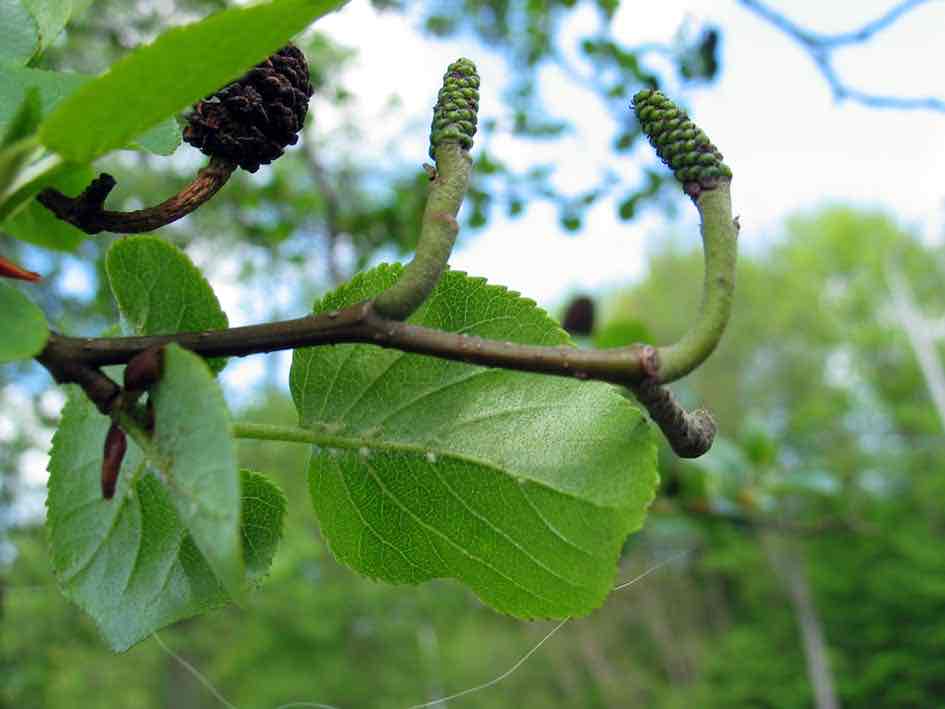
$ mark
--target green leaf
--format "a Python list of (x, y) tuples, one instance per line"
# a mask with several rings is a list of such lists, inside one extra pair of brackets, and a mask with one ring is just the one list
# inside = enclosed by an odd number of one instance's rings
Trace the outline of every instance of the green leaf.
[[(65, 251), (74, 251), (87, 236), (84, 232), (54, 216), (51, 212), (34, 200), (29, 200), (20, 210), (3, 222), (2, 230), (17, 238), (50, 249)], [(79, 194), (93, 179), (94, 173), (89, 166), (70, 166), (66, 169), (60, 171), (46, 183), (69, 195)]]
[(28, 140), (19, 140), (4, 148), (0, 149), (0, 208), (10, 199), (11, 187), (15, 182), (37, 147), (34, 142)]
[(69, 20), (72, 12), (72, 0), (21, 0), (35, 20), (38, 33), (38, 52), (43, 52), (59, 35)]
[(151, 450), (146, 452), (150, 462), (159, 469), (172, 493), (172, 502), (180, 519), (228, 593), (237, 601), (241, 598), (244, 572), (240, 535), (240, 487), (235, 446), (232, 436), (230, 417), (220, 387), (202, 358), (172, 343), (164, 348), (162, 378), (149, 394), (154, 412), (154, 433)]
[(87, 162), (124, 145), (132, 138), (223, 86), (274, 51), (320, 16), (340, 5), (340, 0), (273, 0), (264, 4), (229, 9), (192, 24), (167, 31), (152, 44), (141, 47), (111, 67), (107, 73), (87, 85), (60, 105), (39, 129), (44, 144), (70, 160)]
[[(627, 535), (640, 527), (657, 483), (656, 447), (650, 427), (638, 410), (609, 385), (485, 368), (361, 345), (343, 345), (295, 351), (290, 381), (301, 424), (324, 437), (323, 445), (314, 449), (309, 468), (312, 501), (334, 555), (363, 574), (395, 582), (415, 583), (436, 577), (458, 578), (496, 609), (522, 617), (563, 617), (584, 613), (599, 605), (612, 587), (620, 550)], [(568, 345), (567, 335), (531, 300), (458, 272), (448, 272), (411, 322), (445, 330), (522, 343)], [(315, 305), (316, 312), (339, 308), (372, 297), (393, 283), (401, 268), (383, 266), (359, 276)]]
[(35, 89), (30, 89), (23, 98), (8, 124), (2, 130), (2, 138), (0, 138), (0, 195), (4, 194), (30, 156), (37, 148), (35, 141), (29, 140), (29, 136), (34, 132), (40, 118), (39, 95)]
[(241, 523), (244, 562), (248, 578), (254, 585), (258, 585), (269, 571), (283, 532), (287, 501), (283, 492), (276, 484), (263, 475), (242, 469), (241, 474), (241, 498), (242, 502)]
[(28, 137), (35, 131), (41, 117), (41, 101), (39, 91), (34, 88), (30, 88), (26, 92), (12, 118), (4, 127), (2, 140), (0, 140), (0, 147), (5, 147), (15, 142)]
[(0, 331), (4, 332), (0, 340), (0, 363), (4, 363), (31, 358), (43, 350), (49, 334), (47, 323), (42, 311), (17, 289), (0, 280)]
[[(36, 146), (34, 138), (21, 140), (9, 149), (25, 148), (26, 152), (22, 153), (23, 157), (14, 169), (11, 182), (0, 190), (0, 224), (23, 208), (45, 187), (64, 174), (77, 166), (63, 162), (59, 155), (49, 154), (33, 162), (29, 162), (41, 148)], [(0, 171), (4, 171), (5, 157), (9, 154), (5, 151), (0, 157)], [(24, 161), (28, 164), (20, 169)]]
[[(47, 116), (65, 99), (75, 93), (82, 87), (94, 81), (96, 77), (73, 73), (48, 71), (24, 67), (0, 65), (0, 132), (13, 120), (16, 107), (20, 104), (28, 91), (35, 88), (40, 94), (41, 115)], [(117, 147), (131, 147), (140, 148), (156, 154), (168, 155), (174, 152), (180, 143), (180, 128), (172, 116), (153, 126), (148, 132), (139, 131), (140, 135), (131, 134), (126, 141)]]
[(39, 44), (39, 32), (36, 22), (21, 0), (0, 0), (0, 62), (11, 62), (17, 64), (26, 64), (34, 54)]
[(158, 155), (172, 155), (182, 142), (181, 128), (175, 119), (171, 117), (159, 123), (136, 138), (132, 145)]
[[(185, 254), (173, 245), (154, 237), (140, 236), (114, 241), (106, 256), (106, 270), (111, 288), (121, 313), (131, 330), (140, 335), (154, 335), (227, 328), (228, 320), (208, 282)], [(226, 365), (226, 358), (217, 358), (207, 362), (216, 373)]]
[[(52, 564), (64, 594), (95, 619), (111, 648), (121, 651), (171, 623), (223, 605), (230, 600), (204, 556), (182, 524), (168, 490), (145, 463), (141, 449), (130, 439), (114, 499), (103, 500), (100, 488), (102, 444), (111, 420), (101, 415), (79, 390), (72, 388), (51, 448), (47, 524)], [(281, 534), (285, 508), (285, 497), (275, 485), (259, 474), (241, 471), (243, 505), (241, 527), (243, 552), (247, 560), (247, 586), (255, 586), (266, 572)]]

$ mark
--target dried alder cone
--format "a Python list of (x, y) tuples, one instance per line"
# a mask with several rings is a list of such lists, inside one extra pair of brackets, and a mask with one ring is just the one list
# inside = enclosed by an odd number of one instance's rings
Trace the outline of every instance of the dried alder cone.
[(209, 156), (230, 160), (249, 172), (256, 172), (262, 164), (268, 164), (282, 155), (285, 147), (295, 144), (304, 123), (313, 89), (305, 56), (298, 48), (291, 44), (279, 50), (242, 77), (196, 105), (183, 132), (183, 139)]

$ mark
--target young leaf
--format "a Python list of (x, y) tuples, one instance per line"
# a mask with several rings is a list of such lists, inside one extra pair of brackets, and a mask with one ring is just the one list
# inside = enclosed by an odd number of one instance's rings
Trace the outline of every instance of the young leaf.
[[(173, 245), (154, 237), (140, 236), (119, 240), (113, 243), (106, 256), (106, 270), (111, 288), (122, 315), (136, 334), (149, 335), (227, 328), (228, 320), (208, 282), (185, 254)], [(226, 364), (225, 357), (207, 361), (217, 374)]]
[(39, 43), (39, 31), (35, 20), (21, 0), (0, 0), (0, 62), (7, 62), (17, 64), (26, 64), (35, 53)]
[[(130, 439), (114, 499), (103, 500), (99, 480), (104, 436), (110, 424), (78, 390), (72, 390), (53, 443), (49, 467), (48, 532), (52, 564), (64, 594), (94, 618), (111, 648), (120, 652), (171, 623), (229, 603), (229, 597), (184, 526), (171, 500), (171, 493), (146, 466), (141, 450)], [(256, 586), (267, 571), (282, 530), (285, 507), (284, 494), (271, 482), (259, 474), (241, 471), (243, 505), (241, 523), (242, 546), (247, 562), (246, 586)]]
[(42, 311), (17, 289), (0, 281), (0, 330), (3, 334), (0, 338), (0, 363), (10, 362), (30, 358), (41, 352), (48, 338), (48, 327)]
[(258, 585), (269, 571), (277, 548), (282, 536), (287, 503), (285, 495), (276, 484), (263, 475), (242, 469), (241, 474), (241, 531), (243, 542), (243, 553), (248, 580), (254, 585)]
[(67, 159), (88, 162), (127, 143), (131, 138), (218, 89), (267, 56), (320, 16), (340, 5), (341, 0), (272, 0), (264, 4), (231, 8), (192, 24), (167, 31), (152, 44), (141, 47), (111, 67), (107, 73), (85, 86), (60, 105), (39, 129), (43, 143)]
[[(14, 117), (16, 108), (30, 90), (39, 91), (41, 115), (46, 116), (62, 101), (96, 78), (76, 73), (58, 72), (15, 66), (0, 66), (0, 131), (4, 130)], [(174, 152), (181, 142), (179, 126), (173, 117), (168, 117), (141, 135), (131, 135), (126, 143), (118, 147), (136, 147), (159, 155), (168, 155)]]
[[(640, 527), (657, 482), (656, 449), (652, 432), (641, 414), (610, 385), (483, 368), (357, 344), (296, 350), (289, 382), (302, 425), (325, 435), (325, 445), (314, 449), (309, 468), (311, 493), (324, 533), (336, 557), (362, 573), (393, 582), (414, 583), (440, 576), (460, 579), (497, 610), (524, 617), (563, 617), (584, 613), (599, 605), (612, 587), (620, 550), (627, 535)], [(448, 272), (411, 322), (451, 331), (523, 343), (558, 345), (570, 343), (566, 334), (530, 300), (457, 272)], [(338, 308), (372, 297), (393, 283), (400, 268), (384, 266), (359, 276), (315, 305), (316, 312)]]
[(162, 378), (150, 394), (154, 409), (154, 433), (151, 450), (146, 451), (150, 463), (160, 470), (171, 492), (171, 498), (178, 516), (230, 596), (239, 601), (242, 595), (244, 570), (239, 526), (240, 516), (240, 485), (235, 448), (228, 411), (218, 384), (202, 358), (176, 345), (164, 347)]

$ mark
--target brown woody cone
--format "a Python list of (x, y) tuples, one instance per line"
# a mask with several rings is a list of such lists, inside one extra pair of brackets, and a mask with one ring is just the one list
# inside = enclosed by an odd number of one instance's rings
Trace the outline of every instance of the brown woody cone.
[(282, 155), (285, 147), (296, 143), (307, 113), (309, 100), (313, 92), (305, 56), (296, 46), (289, 44), (249, 71), (246, 75), (195, 105), (183, 133), (183, 140), (210, 156), (230, 160), (249, 172), (256, 172), (262, 164), (268, 164)]

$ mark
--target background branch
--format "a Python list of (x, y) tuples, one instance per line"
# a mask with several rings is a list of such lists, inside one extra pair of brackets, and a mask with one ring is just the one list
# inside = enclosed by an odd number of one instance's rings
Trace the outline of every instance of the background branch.
[(311, 176), (325, 203), (325, 225), (327, 232), (328, 247), (327, 252), (329, 277), (333, 285), (339, 285), (345, 279), (337, 261), (336, 248), (341, 233), (340, 222), (340, 197), (331, 182), (323, 165), (314, 150), (309, 144), (305, 151), (306, 158), (305, 163)]
[(833, 63), (835, 51), (840, 48), (869, 41), (879, 33), (887, 29), (908, 13), (933, 0), (905, 0), (895, 5), (880, 17), (850, 31), (833, 34), (823, 34), (802, 27), (784, 15), (759, 0), (738, 0), (742, 6), (778, 29), (800, 45), (810, 56), (818, 70), (826, 80), (836, 100), (851, 100), (870, 107), (906, 110), (926, 110), (945, 112), (945, 100), (934, 96), (906, 97), (868, 92), (849, 86), (838, 74)]

